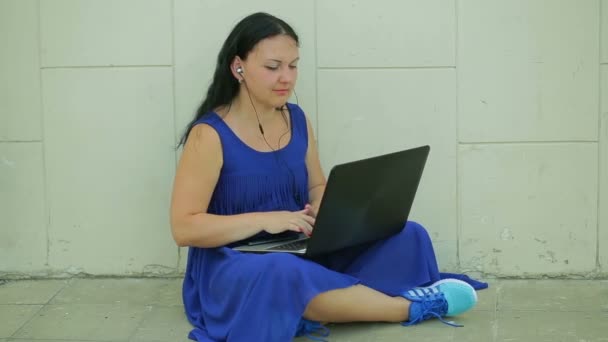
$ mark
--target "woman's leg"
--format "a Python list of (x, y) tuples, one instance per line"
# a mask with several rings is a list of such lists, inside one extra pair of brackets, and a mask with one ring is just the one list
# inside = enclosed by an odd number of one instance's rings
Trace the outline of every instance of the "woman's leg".
[(346, 322), (376, 321), (385, 322), (402, 322), (408, 320), (410, 302), (401, 296), (393, 297), (386, 295), (371, 288), (361, 285), (356, 285), (347, 288), (328, 291), (315, 296), (309, 303), (304, 314), (304, 318), (315, 321), (339, 323)]
[(444, 321), (443, 317), (457, 315), (469, 310), (477, 303), (477, 296), (473, 287), (463, 281), (452, 279), (445, 279), (437, 282), (427, 287), (418, 287), (405, 291), (399, 296), (391, 297), (366, 286), (358, 285), (342, 289), (326, 291), (315, 296), (308, 304), (304, 313), (304, 318), (313, 321), (332, 322), (336, 323), (369, 321), (384, 322), (401, 322), (405, 325), (412, 325), (430, 318), (438, 318), (450, 325), (456, 324)]

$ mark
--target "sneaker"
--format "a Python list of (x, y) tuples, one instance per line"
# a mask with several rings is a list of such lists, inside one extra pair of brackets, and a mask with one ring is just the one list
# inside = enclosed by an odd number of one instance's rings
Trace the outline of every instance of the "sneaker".
[[(301, 336), (305, 336), (312, 340), (325, 342), (325, 338), (329, 336), (329, 329), (320, 323), (315, 321), (312, 321), (302, 318), (298, 324), (297, 330), (295, 336), (297, 337)], [(317, 336), (313, 335), (314, 333), (321, 336)]]
[(449, 325), (457, 327), (463, 327), (453, 322), (444, 321), (443, 317), (458, 315), (474, 307), (477, 302), (477, 295), (473, 287), (467, 283), (456, 279), (443, 279), (427, 287), (418, 287), (405, 292), (401, 295), (411, 302), (410, 307), (409, 320), (401, 324), (405, 326), (413, 325), (425, 320), (432, 318), (437, 318), (442, 322)]

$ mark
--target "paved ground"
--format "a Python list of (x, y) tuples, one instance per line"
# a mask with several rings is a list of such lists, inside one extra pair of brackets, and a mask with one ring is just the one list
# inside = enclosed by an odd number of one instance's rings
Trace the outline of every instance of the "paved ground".
[[(190, 327), (184, 316), (180, 297), (181, 279), (86, 279), (76, 278), (67, 280), (8, 281), (0, 284), (0, 342), (67, 341), (75, 342), (92, 341), (118, 342), (155, 341), (186, 342)], [(608, 281), (566, 280), (490, 280), (490, 289), (479, 291), (480, 302), (475, 309), (454, 319), (466, 327), (455, 328), (442, 324), (436, 320), (428, 321), (413, 327), (403, 327), (398, 324), (355, 324), (331, 325), (330, 341), (354, 342), (367, 341), (387, 342), (392, 341), (481, 341), (573, 341), (577, 342), (608, 341)], [(298, 337), (297, 342), (309, 340)]]

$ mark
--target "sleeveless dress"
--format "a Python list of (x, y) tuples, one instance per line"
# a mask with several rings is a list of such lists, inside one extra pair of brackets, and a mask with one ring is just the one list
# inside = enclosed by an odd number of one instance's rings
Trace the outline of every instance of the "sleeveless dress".
[[(190, 247), (182, 292), (186, 316), (194, 328), (189, 335), (190, 339), (201, 342), (259, 342), (291, 341), (309, 301), (322, 292), (362, 284), (394, 297), (413, 287), (426, 285), (446, 277), (459, 278), (468, 282), (478, 289), (488, 285), (457, 274), (440, 274), (430, 238), (423, 226), (410, 221), (405, 223), (402, 232), (387, 239), (348, 250), (313, 261), (282, 253), (255, 254), (238, 252), (230, 248), (237, 243), (225, 247), (211, 248)], [(216, 113), (210, 112), (195, 123), (209, 125), (218, 132), (222, 144), (223, 164), (219, 178), (208, 208), (209, 213), (221, 215), (283, 210), (295, 211), (303, 209), (308, 200), (307, 172), (305, 162), (308, 140), (306, 119), (301, 107), (288, 103), (291, 122), (291, 138), (285, 147), (275, 152), (259, 152), (244, 144)], [(250, 239), (262, 238), (268, 234), (263, 232)]]

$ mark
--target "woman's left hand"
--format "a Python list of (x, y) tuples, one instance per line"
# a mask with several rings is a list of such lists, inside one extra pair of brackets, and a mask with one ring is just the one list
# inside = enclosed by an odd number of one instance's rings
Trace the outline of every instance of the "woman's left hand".
[(318, 210), (318, 209), (313, 206), (310, 204), (306, 204), (304, 208), (304, 209), (308, 210), (309, 215), (313, 217), (314, 218), (316, 218)]

